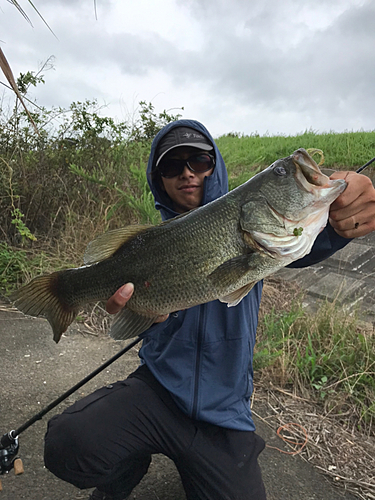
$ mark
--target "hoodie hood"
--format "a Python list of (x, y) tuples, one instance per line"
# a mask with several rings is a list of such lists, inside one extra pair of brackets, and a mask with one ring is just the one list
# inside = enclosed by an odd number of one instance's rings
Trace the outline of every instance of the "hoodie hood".
[(214, 148), (213, 152), (215, 157), (215, 167), (213, 173), (209, 176), (205, 177), (204, 182), (204, 189), (202, 201), (203, 206), (228, 192), (228, 176), (224, 161), (211, 135), (205, 127), (197, 121), (184, 119), (173, 122), (165, 126), (155, 137), (152, 143), (150, 155), (147, 167), (147, 180), (155, 200), (155, 208), (161, 212), (162, 219), (165, 220), (174, 217), (179, 214), (173, 210), (172, 202), (168, 195), (161, 188), (158, 181), (152, 178), (151, 174), (156, 162), (156, 152), (161, 139), (172, 129), (178, 127), (189, 127), (198, 131), (206, 136)]

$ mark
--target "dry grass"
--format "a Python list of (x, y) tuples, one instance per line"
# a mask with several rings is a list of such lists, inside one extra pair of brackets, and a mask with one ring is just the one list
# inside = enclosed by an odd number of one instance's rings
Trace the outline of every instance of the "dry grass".
[[(342, 388), (343, 384), (349, 382), (353, 388), (362, 373), (346, 376), (347, 367), (343, 366), (340, 379), (324, 388), (328, 392), (332, 389), (332, 393), (321, 399), (319, 392), (300, 375), (293, 364), (293, 356), (288, 358), (291, 353), (291, 339), (286, 337), (283, 347), (283, 353), (269, 366), (255, 373), (255, 388), (252, 404), (255, 409), (254, 414), (276, 431), (281, 426), (292, 423), (301, 425), (307, 431), (308, 441), (300, 454), (302, 458), (312, 464), (321, 472), (330, 477), (335, 485), (354, 494), (363, 500), (375, 499), (375, 435), (373, 421), (363, 422), (363, 413), (361, 407), (357, 406), (347, 391)], [(266, 283), (260, 313), (260, 324), (265, 316), (273, 308), (278, 311), (289, 311), (296, 300), (302, 303), (303, 293), (297, 285), (273, 279)], [(331, 327), (338, 328), (334, 321), (334, 315), (341, 315), (341, 327), (346, 328), (346, 322), (354, 322), (350, 327), (355, 324), (355, 331), (369, 340), (371, 346), (374, 333), (373, 326), (361, 323), (341, 311), (336, 304), (326, 304), (325, 316), (331, 317)], [(302, 325), (314, 330), (320, 322), (315, 314), (309, 314)], [(302, 443), (305, 438), (301, 432), (288, 429), (288, 433)], [(368, 373), (372, 373), (374, 368), (369, 360)], [(298, 446), (289, 445), (292, 451), (299, 451)], [(289, 335), (293, 335), (293, 329), (289, 328)]]
[(294, 282), (287, 282), (271, 276), (271, 277), (265, 279), (264, 282), (262, 298), (259, 313), (259, 321), (263, 318), (266, 313), (273, 309), (280, 311), (289, 309), (294, 301), (302, 301), (305, 292)]
[[(375, 437), (367, 435), (358, 431), (355, 426), (345, 427), (342, 422), (342, 415), (335, 415), (316, 404), (314, 400), (299, 397), (296, 393), (292, 393), (270, 385), (267, 389), (257, 384), (253, 404), (256, 410), (252, 410), (255, 415), (276, 431), (282, 425), (296, 423), (307, 430), (308, 440), (300, 455), (304, 460), (312, 464), (320, 471), (331, 478), (335, 485), (352, 493), (364, 500), (375, 499)], [(301, 440), (302, 434), (289, 429), (288, 432)], [(291, 445), (291, 450), (296, 449)]]
[(79, 331), (83, 334), (86, 334), (94, 336), (107, 335), (110, 329), (111, 322), (113, 317), (106, 312), (105, 308), (105, 304), (101, 302), (98, 302), (93, 305), (89, 306), (79, 313), (78, 320), (83, 324)]

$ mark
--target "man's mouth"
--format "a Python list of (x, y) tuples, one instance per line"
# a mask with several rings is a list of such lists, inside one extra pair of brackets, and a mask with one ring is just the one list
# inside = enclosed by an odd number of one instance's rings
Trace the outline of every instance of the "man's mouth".
[(177, 189), (179, 189), (179, 190), (187, 193), (191, 193), (198, 189), (200, 187), (197, 185), (184, 185)]

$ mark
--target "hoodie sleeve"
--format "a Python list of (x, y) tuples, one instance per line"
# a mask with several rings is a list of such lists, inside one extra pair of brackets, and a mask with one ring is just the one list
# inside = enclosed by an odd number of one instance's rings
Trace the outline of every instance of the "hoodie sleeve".
[(307, 267), (322, 261), (326, 259), (345, 246), (352, 240), (339, 236), (329, 223), (326, 228), (320, 233), (315, 242), (310, 253), (301, 259), (294, 262), (286, 267), (297, 268)]

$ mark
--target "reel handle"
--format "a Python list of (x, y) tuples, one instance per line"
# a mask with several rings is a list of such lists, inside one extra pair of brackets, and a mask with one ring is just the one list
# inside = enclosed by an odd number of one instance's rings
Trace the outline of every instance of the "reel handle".
[[(14, 433), (14, 431), (10, 431), (10, 432), (3, 435), (0, 440), (0, 475), (7, 474), (13, 468), (15, 472), (15, 476), (23, 473), (24, 469), (22, 461), (17, 455), (19, 447), (18, 441), (18, 437)], [(0, 491), (2, 491), (2, 484), (0, 480)]]
[(21, 459), (22, 458), (16, 458), (13, 463), (14, 471), (15, 471), (15, 475), (19, 475), (24, 473), (24, 468), (23, 463)]
[[(11, 469), (14, 469), (16, 475), (22, 474), (24, 470), (22, 461), (17, 455), (19, 448), (18, 436), (15, 433), (15, 431), (11, 431), (3, 435), (0, 439), (0, 475), (8, 474)], [(0, 490), (2, 489), (1, 482), (0, 484)]]

